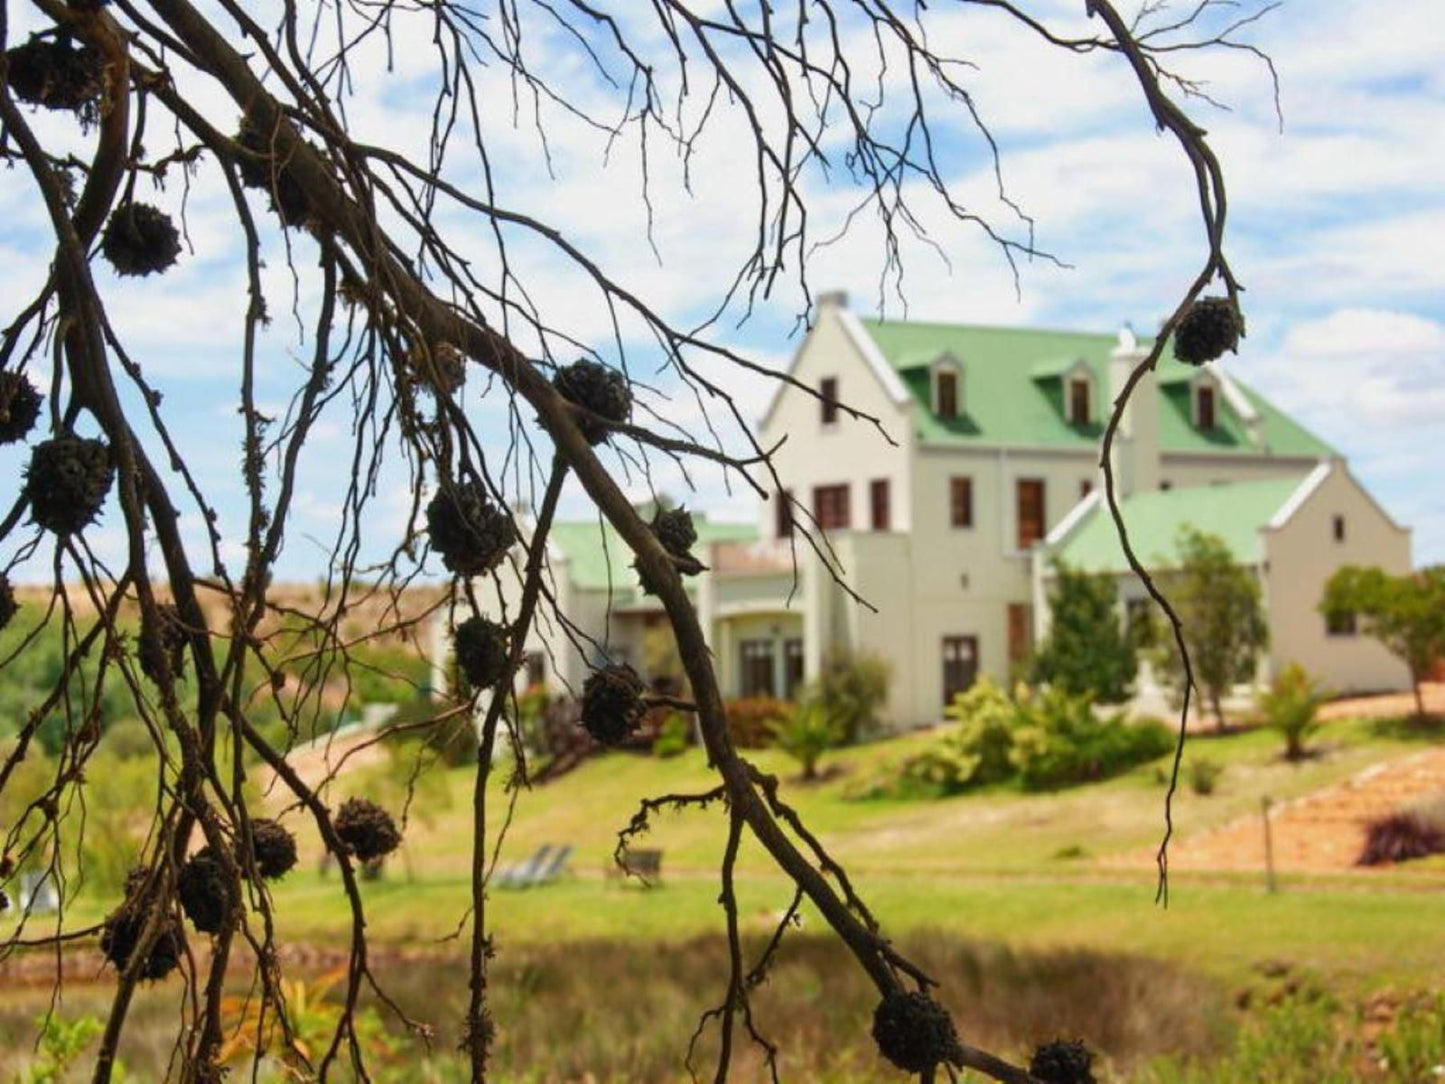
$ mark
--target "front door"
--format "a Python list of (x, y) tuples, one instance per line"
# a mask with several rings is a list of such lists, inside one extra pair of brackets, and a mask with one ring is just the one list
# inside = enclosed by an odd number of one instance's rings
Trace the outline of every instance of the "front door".
[(957, 694), (967, 690), (976, 681), (978, 670), (978, 655), (977, 636), (947, 636), (942, 639), (942, 668), (943, 702), (945, 706), (950, 705)]

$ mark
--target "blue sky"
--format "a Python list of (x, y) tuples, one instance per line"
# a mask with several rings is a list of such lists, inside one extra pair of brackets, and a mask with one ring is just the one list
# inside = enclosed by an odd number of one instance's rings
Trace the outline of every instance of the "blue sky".
[[(1230, 109), (1190, 106), (1223, 160), (1232, 200), (1228, 251), (1246, 292), (1250, 336), (1230, 369), (1346, 453), (1355, 472), (1394, 518), (1413, 528), (1417, 563), (1445, 561), (1445, 490), (1435, 466), (1445, 421), (1445, 181), (1444, 23), (1436, 0), (1291, 0), (1249, 33), (1279, 67), (1283, 131), (1265, 68), (1237, 51), (1181, 58)], [(903, 285), (880, 290), (880, 233), (865, 218), (842, 241), (812, 254), (811, 288), (849, 290), (855, 310), (944, 321), (1151, 331), (1182, 293), (1204, 254), (1188, 167), (1174, 142), (1155, 133), (1127, 68), (1117, 57), (1068, 55), (1033, 39), (995, 11), (940, 15), (933, 40), (977, 64), (961, 76), (999, 143), (1006, 192), (1035, 219), (1038, 245), (1070, 264), (1021, 263), (1017, 283), (995, 246), (918, 193), (921, 218), (948, 261), (927, 245), (905, 243)], [(506, 74), (496, 67), (478, 71), (500, 204), (545, 217), (624, 285), (682, 324), (712, 309), (750, 245), (754, 213), (748, 150), (737, 116), (721, 116), (697, 150), (688, 194), (676, 156), (657, 151), (650, 161), (654, 253), (648, 242), (638, 154), (549, 111), (550, 169), (526, 116), (515, 124)], [(181, 265), (163, 279), (120, 283), (99, 270), (111, 318), (150, 378), (165, 392), (164, 414), (220, 512), (223, 560), (236, 561), (244, 518), (235, 391), (245, 272), (214, 169), (202, 169), (185, 185), (177, 175), (159, 192), (143, 181), (137, 195), (185, 216), (190, 245)], [(305, 468), (280, 579), (312, 579), (324, 573), (355, 443), (343, 402), (320, 425)], [(280, 232), (267, 233), (265, 287), (274, 320), (265, 337), (259, 381), (264, 403), (279, 412), (303, 379), (309, 344), (290, 313), (294, 296), (303, 315), (315, 292), (315, 242), (292, 234), (293, 274)], [(422, 157), (426, 131), (416, 120), (431, 63), (424, 28), (405, 29), (394, 76), (379, 76), (380, 54), (359, 54), (354, 123), (364, 138)], [(610, 356), (611, 327), (599, 298), (544, 245), (514, 234), (513, 268), (545, 315)], [(14, 169), (0, 174), (0, 294), (16, 309), (44, 276), (46, 228), (26, 175)], [(1007, 229), (1011, 215), (997, 198), (991, 164), (973, 128), (958, 113), (939, 116), (940, 157), (957, 195)], [(800, 293), (788, 280), (740, 326), (732, 310), (713, 331), (720, 341), (780, 368), (795, 345)], [(685, 479), (671, 463), (654, 462), (653, 484), (728, 519), (753, 515), (751, 497), (704, 467)], [(366, 525), (372, 547), (395, 539), (411, 502), (410, 481), (399, 464), (382, 474)], [(536, 58), (597, 104), (611, 92), (585, 72), (564, 36), (541, 34)], [(815, 238), (842, 222), (855, 193), (809, 178)], [(772, 383), (704, 359), (700, 364), (756, 417)], [(504, 433), (510, 406), (474, 379), (463, 400), (481, 430)], [(444, 222), (484, 274), (496, 266), (476, 218), (452, 210)], [(639, 326), (625, 322), (620, 332), (635, 372), (648, 376), (657, 363)], [(213, 88), (198, 82), (187, 95), (226, 128), (236, 113)], [(689, 395), (650, 404), (669, 421), (696, 428), (701, 410)], [(86, 142), (57, 118), (35, 118), (50, 146), (87, 152)], [(1080, 26), (1079, 0), (1040, 0), (1029, 8), (1067, 28)], [(121, 535), (114, 511), (87, 535), (98, 552), (117, 557)], [(475, 192), (477, 169), (460, 159), (451, 176)], [(0, 471), (19, 482), (20, 454), (0, 454)], [(568, 492), (567, 512), (586, 514), (581, 493)], [(200, 515), (188, 509), (183, 522), (198, 542)], [(647, 487), (633, 465), (628, 482), (640, 495)], [(678, 390), (664, 373), (654, 379), (662, 394)], [(43, 578), (39, 564), (17, 574)]]

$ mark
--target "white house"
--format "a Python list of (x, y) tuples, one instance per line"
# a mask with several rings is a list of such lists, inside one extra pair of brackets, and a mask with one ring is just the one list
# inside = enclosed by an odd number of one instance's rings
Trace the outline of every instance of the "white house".
[[(764, 447), (788, 438), (775, 456), (783, 490), (762, 506), (757, 529), (699, 524), (707, 572), (695, 582), (695, 599), (726, 694), (787, 696), (818, 672), (826, 655), (842, 648), (881, 654), (893, 667), (888, 713), (896, 726), (934, 722), (953, 695), (984, 673), (1005, 681), (1045, 626), (1051, 559), (1121, 574), (1121, 607), (1137, 596), (1100, 500), (1099, 446), (1110, 405), (1147, 347), (1127, 332), (1115, 335), (860, 319), (839, 295), (828, 295), (792, 363), (759, 425)], [(1260, 575), (1272, 632), (1270, 668), (1297, 660), (1339, 690), (1407, 687), (1406, 669), (1374, 643), (1327, 624), (1316, 608), (1325, 578), (1344, 563), (1378, 564), (1395, 573), (1411, 568), (1410, 537), (1364, 492), (1333, 449), (1216, 364), (1195, 369), (1167, 359), (1135, 389), (1114, 451), (1125, 515), (1143, 560), (1167, 567), (1180, 523), (1222, 534), (1237, 557)], [(637, 663), (635, 639), (623, 624), (661, 615), (656, 600), (640, 595), (615, 534), (601, 559), (603, 534), (595, 523), (557, 527), (552, 552), (560, 566), (597, 596), (569, 611), (592, 645), (539, 631), (536, 676), (575, 687), (584, 667), (609, 653)], [(825, 546), (809, 546), (798, 521), (819, 527)], [(578, 573), (594, 564), (609, 570), (606, 577)]]

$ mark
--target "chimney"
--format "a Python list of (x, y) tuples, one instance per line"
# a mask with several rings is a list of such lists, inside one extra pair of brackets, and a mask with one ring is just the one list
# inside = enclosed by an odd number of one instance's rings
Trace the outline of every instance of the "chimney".
[(846, 290), (839, 289), (819, 293), (816, 298), (816, 310), (820, 312), (825, 309), (835, 309), (846, 310), (848, 306), (848, 295)]
[[(1121, 497), (1158, 489), (1160, 472), (1159, 451), (1159, 394), (1156, 375), (1151, 371), (1143, 374), (1134, 389), (1123, 415), (1119, 432), (1114, 442), (1113, 463), (1117, 488)], [(1109, 372), (1110, 400), (1113, 404), (1122, 393), (1131, 373), (1149, 352), (1139, 344), (1131, 329), (1127, 325), (1120, 331), (1117, 345), (1110, 353)]]

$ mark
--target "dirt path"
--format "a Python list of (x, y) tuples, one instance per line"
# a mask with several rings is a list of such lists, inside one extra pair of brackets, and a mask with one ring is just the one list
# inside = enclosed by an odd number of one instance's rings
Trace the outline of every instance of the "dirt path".
[[(1322, 873), (1356, 872), (1366, 877), (1375, 871), (1353, 865), (1363, 845), (1365, 823), (1417, 799), (1445, 794), (1445, 747), (1437, 747), (1378, 763), (1337, 784), (1274, 807), (1271, 816), (1275, 868), (1283, 872)], [(1260, 815), (1254, 813), (1175, 844), (1171, 849), (1170, 868), (1193, 871), (1263, 871), (1265, 862), (1264, 835)], [(1152, 864), (1153, 852), (1121, 856), (1107, 865), (1123, 866)], [(1437, 871), (1445, 885), (1445, 871)]]

